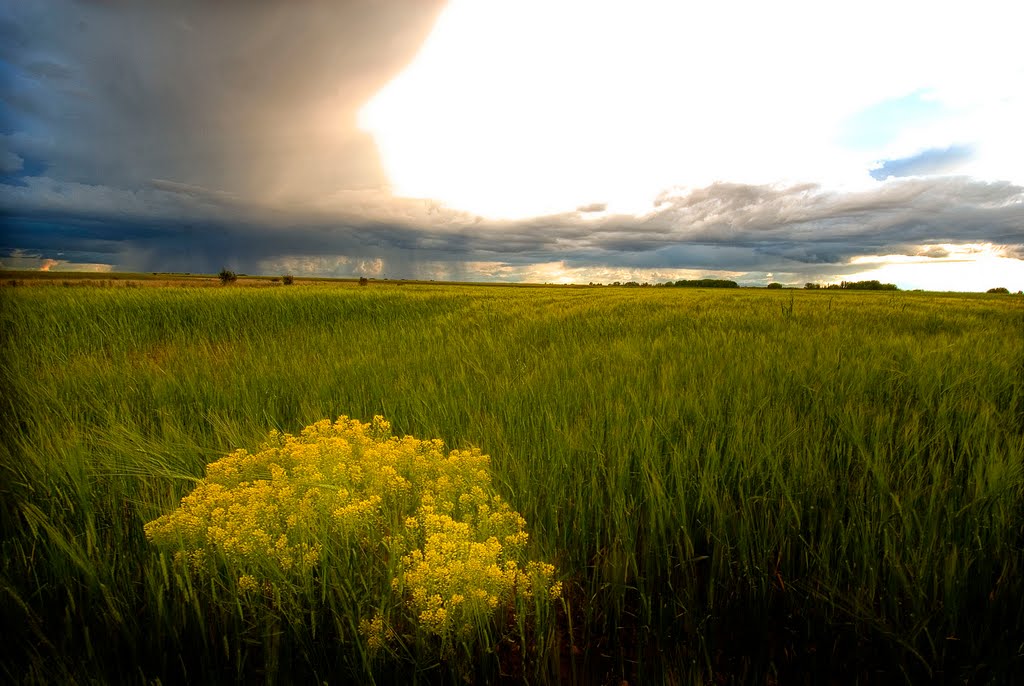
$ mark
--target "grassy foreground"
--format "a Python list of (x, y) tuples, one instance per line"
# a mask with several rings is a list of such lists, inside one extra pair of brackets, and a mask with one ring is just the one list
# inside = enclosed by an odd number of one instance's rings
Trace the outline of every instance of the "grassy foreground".
[[(258, 288), (129, 288), (0, 287), (2, 434), (0, 441), (0, 625), (23, 629), (5, 633), (0, 679), (9, 682), (299, 682), (497, 680), (609, 683), (792, 682), (910, 680), (1001, 682), (1024, 670), (1024, 301), (1015, 296), (737, 290), (537, 288), (315, 284)], [(421, 642), (383, 655), (370, 653), (353, 611), (368, 591), (315, 564), (303, 595), (249, 599), (213, 577), (193, 575), (145, 537), (143, 525), (175, 509), (212, 462), (239, 448), (256, 451), (272, 429), (287, 433), (343, 414), (366, 422), (383, 414), (396, 436), (443, 439), (452, 450), (477, 448), (491, 456), (491, 483), (526, 522), (529, 558), (552, 561), (563, 589), (562, 604), (511, 639), (493, 622), (472, 649), (437, 652)]]

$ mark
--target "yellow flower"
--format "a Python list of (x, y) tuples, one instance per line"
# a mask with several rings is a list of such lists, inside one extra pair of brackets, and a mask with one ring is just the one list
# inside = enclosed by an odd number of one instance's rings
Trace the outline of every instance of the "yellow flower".
[(259, 589), (259, 584), (255, 578), (251, 575), (246, 574), (241, 576), (238, 580), (238, 589), (244, 592), (251, 592)]
[(363, 619), (360, 621), (359, 630), (367, 639), (367, 646), (374, 651), (379, 650), (394, 638), (394, 632), (390, 627), (386, 626), (383, 619), (380, 615), (376, 615), (372, 620)]
[[(144, 525), (144, 533), (155, 544), (175, 549), (175, 562), (212, 573), (224, 567), (241, 571), (236, 587), (243, 593), (269, 588), (270, 579), (282, 591), (294, 582), (296, 587), (325, 558), (350, 561), (352, 575), (377, 580), (381, 594), (394, 593), (389, 612), (405, 613), (402, 621), (418, 622), (420, 631), (446, 640), (489, 622), (500, 606), (512, 604), (517, 597), (557, 600), (562, 594), (562, 583), (554, 581), (554, 566), (525, 557), (529, 539), (524, 518), (495, 492), (489, 471), (491, 460), (477, 449), (445, 451), (443, 441), (392, 437), (390, 423), (378, 415), (368, 425), (341, 415), (334, 423), (324, 420), (306, 427), (296, 436), (271, 431), (265, 444), (254, 453), (239, 449), (208, 465), (205, 479), (181, 501), (178, 509)], [(359, 625), (370, 649), (379, 649), (395, 637), (386, 615), (377, 615)], [(215, 555), (219, 564), (209, 564), (207, 555)]]

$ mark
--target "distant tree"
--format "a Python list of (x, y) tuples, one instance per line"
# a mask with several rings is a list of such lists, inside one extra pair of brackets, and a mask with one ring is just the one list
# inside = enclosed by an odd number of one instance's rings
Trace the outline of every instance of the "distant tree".
[(286, 274), (281, 277), (284, 285), (292, 285), (294, 282), (294, 276), (290, 274)]
[(362, 286), (367, 286), (369, 281), (367, 277), (364, 276), (359, 278), (359, 285)]
[(772, 282), (767, 285), (768, 290), (769, 289), (779, 289), (783, 288), (783, 284), (776, 282)]
[(1004, 287), (998, 287), (992, 288), (987, 290), (987, 293), (996, 294), (1008, 294), (1009, 290)]
[(895, 284), (885, 284), (881, 283), (877, 280), (868, 280), (866, 281), (848, 282), (844, 281), (840, 283), (840, 288), (847, 290), (889, 290), (894, 291), (899, 289)]
[(226, 285), (234, 282), (238, 279), (236, 273), (224, 267), (218, 275), (218, 276), (222, 285)]
[(805, 284), (804, 288), (810, 290), (814, 290), (821, 289), (821, 285), (816, 283), (809, 282)]
[(739, 288), (737, 282), (729, 280), (715, 279), (699, 279), (695, 280), (679, 280), (675, 282), (674, 286), (678, 287), (701, 288)]

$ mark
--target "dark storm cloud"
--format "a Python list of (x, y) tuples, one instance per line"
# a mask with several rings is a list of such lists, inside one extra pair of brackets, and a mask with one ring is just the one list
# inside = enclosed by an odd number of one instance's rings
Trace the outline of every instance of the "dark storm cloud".
[(878, 180), (884, 180), (890, 177), (920, 176), (940, 174), (947, 172), (957, 167), (961, 163), (969, 161), (974, 155), (973, 149), (969, 146), (952, 146), (945, 148), (933, 148), (909, 157), (896, 159), (885, 160), (880, 167), (871, 171), (871, 176)]
[[(247, 205), (225, 193), (164, 181), (152, 181), (148, 190), (133, 193), (71, 184), (56, 186), (31, 179), (25, 188), (0, 188), (2, 204), (10, 209), (0, 250), (29, 249), (42, 256), (86, 254), (95, 262), (100, 254), (119, 268), (148, 271), (215, 271), (226, 264), (251, 274), (287, 258), (336, 257), (352, 261), (379, 259), (392, 277), (420, 277), (420, 264), (445, 262), (454, 270), (478, 261), (524, 266), (561, 260), (569, 267), (828, 274), (858, 256), (897, 254), (942, 257), (940, 244), (991, 242), (1020, 253), (1024, 244), (1024, 189), (1007, 183), (986, 183), (960, 178), (894, 180), (862, 193), (828, 193), (813, 185), (779, 187), (717, 184), (691, 192), (661, 195), (657, 209), (645, 218), (615, 216), (593, 219), (586, 213), (571, 213), (516, 222), (494, 222), (446, 210), (428, 203), (365, 195), (354, 214), (335, 209), (303, 212)], [(357, 205), (348, 197), (345, 206)]]
[(0, 152), (0, 175), (12, 175), (22, 170), (24, 166), (24, 160), (19, 156), (12, 152), (4, 150)]
[[(366, 0), (305, 2), (299, 11), (290, 3), (187, 2), (149, 3), (42, 1), (9, 4), (0, 23), (0, 56), (6, 64), (2, 97), (7, 151), (46, 162), (48, 175), (57, 180), (132, 188), (157, 178), (251, 195), (277, 193), (299, 198), (310, 192), (383, 183), (372, 140), (354, 129), (357, 108), (413, 57), (440, 7), (440, 0)], [(298, 168), (313, 172), (302, 177), (317, 188), (291, 187), (288, 182)]]

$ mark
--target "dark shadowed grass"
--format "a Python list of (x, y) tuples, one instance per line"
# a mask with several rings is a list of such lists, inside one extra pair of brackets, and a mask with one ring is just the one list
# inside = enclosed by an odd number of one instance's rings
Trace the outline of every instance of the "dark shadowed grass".
[(413, 655), (396, 655), (391, 666), (368, 662), (354, 636), (355, 617), (345, 608), (231, 610), (228, 592), (185, 577), (145, 541), (141, 525), (174, 507), (212, 460), (237, 447), (255, 448), (271, 428), (292, 432), (321, 418), (387, 416), (398, 434), (443, 438), (452, 447), (478, 446), (492, 457), (495, 483), (527, 521), (535, 556), (555, 561), (569, 589), (567, 612), (527, 656), (501, 654), (497, 671), (520, 659), (536, 678), (612, 681), (797, 680), (897, 678), (986, 681), (1017, 673), (1024, 663), (1024, 303), (1015, 297), (899, 293), (387, 286), (297, 284), (287, 288), (0, 288), (4, 432), (0, 442), (3, 612), (6, 625), (23, 626), (0, 670), (13, 681), (117, 680), (344, 681), (343, 674), (433, 681), (448, 672)]

